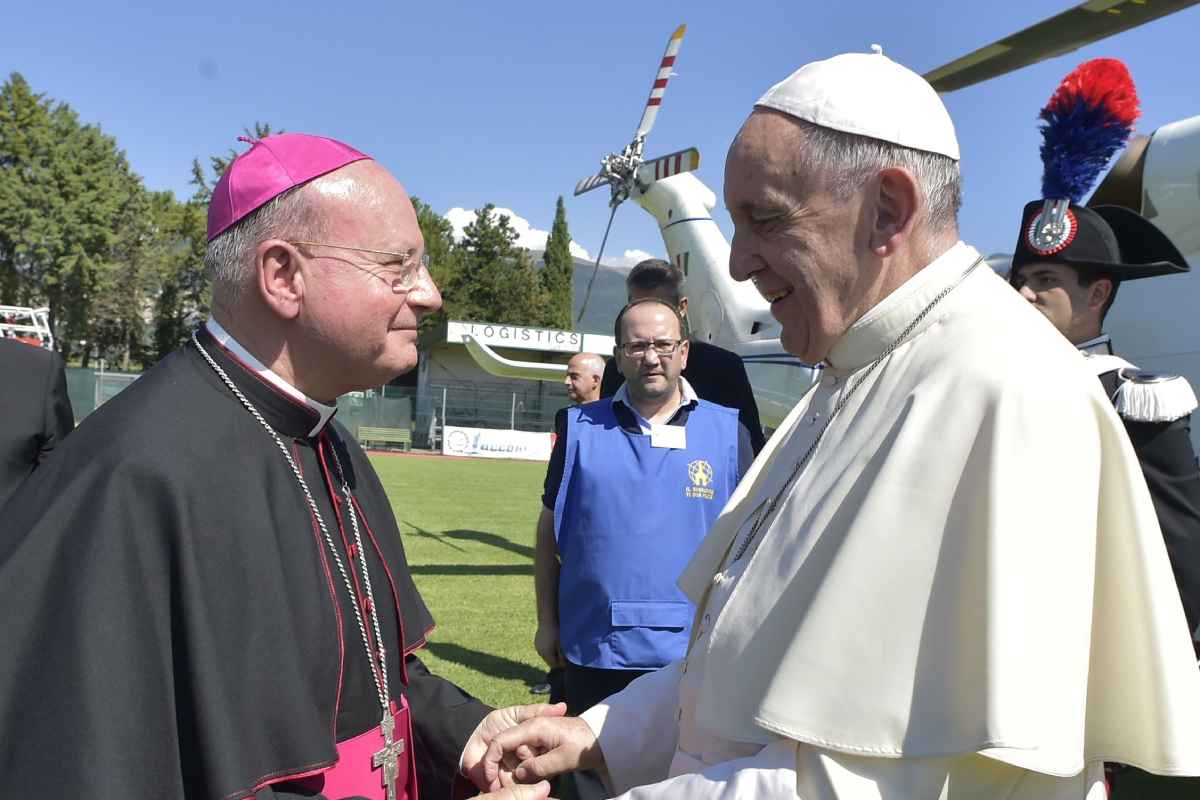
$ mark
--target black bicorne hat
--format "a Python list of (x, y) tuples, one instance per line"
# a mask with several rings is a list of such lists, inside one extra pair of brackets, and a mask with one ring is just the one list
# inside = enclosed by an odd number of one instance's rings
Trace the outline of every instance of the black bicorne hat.
[(1049, 242), (1038, 241), (1045, 203), (1036, 199), (1025, 206), (1009, 278), (1014, 285), (1020, 268), (1031, 263), (1052, 263), (1087, 269), (1113, 280), (1122, 281), (1188, 272), (1189, 265), (1176, 246), (1153, 223), (1134, 211), (1118, 206), (1099, 206), (1092, 208), (1073, 204), (1068, 207), (1064, 224), (1066, 230)]
[(1026, 204), (1009, 278), (1014, 285), (1021, 268), (1031, 263), (1061, 264), (1088, 270), (1118, 282), (1188, 271), (1188, 264), (1180, 252), (1158, 228), (1135, 211), (1119, 206), (1086, 207), (1081, 202), (1115, 152), (1127, 143), (1140, 112), (1140, 102), (1127, 67), (1116, 59), (1095, 59), (1078, 66), (1064, 80), (1039, 115), (1043, 141), (1040, 152), (1043, 164), (1042, 199)]

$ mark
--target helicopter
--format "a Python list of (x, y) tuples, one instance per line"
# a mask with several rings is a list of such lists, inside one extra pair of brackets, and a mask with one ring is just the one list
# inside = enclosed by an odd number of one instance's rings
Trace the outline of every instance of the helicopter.
[[(793, 406), (821, 376), (821, 365), (806, 365), (781, 347), (779, 323), (771, 316), (768, 302), (748, 283), (735, 282), (728, 274), (730, 246), (712, 216), (717, 196), (693, 174), (700, 164), (699, 150), (691, 148), (650, 159), (644, 157), (646, 138), (654, 126), (687, 26), (682, 24), (670, 37), (632, 141), (623, 150), (602, 158), (600, 171), (576, 184), (575, 196), (608, 186), (610, 215), (596, 264), (597, 269), (618, 207), (630, 199), (656, 218), (669, 258), (684, 271), (689, 299), (688, 322), (690, 336), (736, 352), (743, 359), (764, 427), (776, 429)], [(1164, 126), (1132, 141), (1094, 192), (1089, 204), (1120, 204), (1148, 217), (1170, 237), (1192, 263), (1200, 257), (1200, 115)], [(941, 93), (947, 93), (1065, 53), (1195, 4), (1198, 0), (1090, 0), (927, 73), (924, 77)], [(1200, 306), (1200, 274), (1192, 273), (1177, 279), (1172, 293), (1135, 281), (1125, 286), (1105, 324), (1126, 357), (1144, 369), (1181, 372), (1195, 386), (1200, 386), (1200, 342), (1188, 342), (1181, 329)], [(483, 343), (467, 339), (467, 350), (485, 370), (500, 376), (562, 381), (566, 366), (517, 361), (501, 357)], [(1012, 256), (998, 255), (987, 260), (998, 273), (1007, 274)], [(1200, 433), (1192, 432), (1199, 451)]]

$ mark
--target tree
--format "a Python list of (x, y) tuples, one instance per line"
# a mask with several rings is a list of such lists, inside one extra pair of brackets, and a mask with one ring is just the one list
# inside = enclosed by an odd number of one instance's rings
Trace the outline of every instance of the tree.
[(37, 208), (43, 201), (46, 168), (44, 155), (52, 146), (51, 101), (45, 100), (43, 95), (34, 94), (25, 80), (14, 72), (0, 90), (0, 303), (26, 305), (31, 302), (34, 288), (26, 278), (29, 268), (29, 257), (22, 233), (32, 227), (38, 215)]
[(129, 181), (128, 196), (115, 217), (115, 240), (107, 256), (108, 264), (96, 288), (89, 317), (88, 347), (84, 351), (84, 367), (92, 349), (112, 363), (119, 363), (122, 370), (129, 370), (131, 360), (143, 361), (145, 321), (152, 303), (151, 298), (158, 285), (161, 255), (157, 243), (151, 210), (153, 197), (145, 191), (136, 175), (126, 173), (124, 180)]
[(206, 244), (206, 206), (193, 199), (180, 203), (170, 191), (153, 194), (151, 205), (151, 215), (159, 283), (153, 305), (153, 329), (149, 345), (142, 364), (148, 368), (179, 347), (207, 316), (209, 307), (208, 283), (203, 268), (203, 257)]
[[(159, 197), (154, 208), (155, 230), (166, 250), (162, 264), (160, 285), (154, 311), (153, 339), (146, 361), (147, 365), (153, 364), (181, 345), (208, 315), (211, 304), (211, 287), (204, 271), (204, 256), (207, 244), (207, 215), (213, 189), (226, 169), (240, 153), (232, 147), (227, 155), (210, 156), (208, 171), (202, 165), (200, 159), (193, 159), (191, 184), (196, 187), (191, 199), (179, 204), (169, 192)], [(256, 122), (253, 130), (244, 128), (245, 136), (260, 139), (283, 131), (272, 132), (269, 123)]]
[(540, 273), (540, 287), (546, 299), (543, 315), (543, 326), (571, 331), (574, 327), (574, 260), (570, 252), (570, 236), (566, 219), (563, 197), (558, 196), (555, 217), (543, 257), (543, 266)]
[[(459, 263), (459, 254), (455, 246), (452, 225), (447, 219), (433, 211), (429, 205), (424, 203), (414, 195), (412, 201), (424, 241), (425, 251), (430, 261), (430, 274), (443, 296), (443, 302), (447, 303), (452, 296), (458, 292), (461, 285), (461, 273)], [(443, 305), (439, 311), (423, 316), (419, 329), (422, 333), (438, 326), (448, 319), (447, 306)]]
[(89, 335), (91, 308), (97, 289), (103, 287), (113, 269), (109, 257), (117, 239), (116, 219), (140, 185), (112, 136), (104, 135), (97, 125), (82, 124), (69, 106), (33, 93), (26, 81), (14, 72), (0, 91), (0, 287), (5, 299), (25, 304), (48, 304), (50, 323), (65, 358), (69, 356), (73, 342)]
[(460, 284), (447, 303), (448, 316), (460, 319), (520, 325), (538, 325), (546, 301), (539, 285), (539, 276), (525, 249), (516, 246), (517, 235), (507, 216), (494, 214), (494, 205), (490, 203), (476, 212), (476, 219), (464, 229), (464, 238), (458, 245), (460, 264)]

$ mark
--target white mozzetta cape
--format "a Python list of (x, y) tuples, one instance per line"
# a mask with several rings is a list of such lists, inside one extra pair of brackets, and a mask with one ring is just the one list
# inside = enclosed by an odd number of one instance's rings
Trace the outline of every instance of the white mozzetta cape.
[[(1120, 761), (1160, 774), (1200, 774), (1200, 683), (1184, 617), (1149, 495), (1124, 429), (1092, 373), (1060, 333), (983, 264), (937, 304), (853, 394), (745, 558), (751, 560), (700, 646), (706, 662), (695, 724), (726, 740), (769, 744), (782, 737), (849, 754), (897, 758), (951, 757), (975, 753), (1048, 775), (1075, 776), (1092, 760)], [(840, 398), (939, 293), (955, 283), (979, 254), (960, 242), (849, 329), (830, 351), (825, 379), (800, 402), (747, 475), (679, 581), (703, 618), (707, 590), (763, 503), (775, 495)]]

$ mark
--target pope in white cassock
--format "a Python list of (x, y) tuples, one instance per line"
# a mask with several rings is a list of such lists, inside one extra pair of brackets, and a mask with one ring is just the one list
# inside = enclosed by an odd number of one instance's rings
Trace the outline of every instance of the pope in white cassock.
[(763, 95), (730, 148), (724, 194), (735, 228), (730, 267), (733, 277), (753, 280), (781, 324), (784, 347), (807, 363), (824, 363), (824, 378), (794, 409), (750, 470), (678, 583), (698, 607), (688, 657), (640, 679), (578, 719), (537, 719), (496, 735), (489, 752), (497, 784), (580, 767), (602, 767), (622, 798), (955, 798), (1023, 800), (1103, 799), (1103, 761), (1120, 761), (1160, 774), (1200, 775), (1200, 679), (1151, 500), (1121, 421), (1073, 348), (958, 238), (956, 216), (962, 197), (958, 145), (948, 112), (925, 80), (881, 55), (850, 54), (807, 65)]

